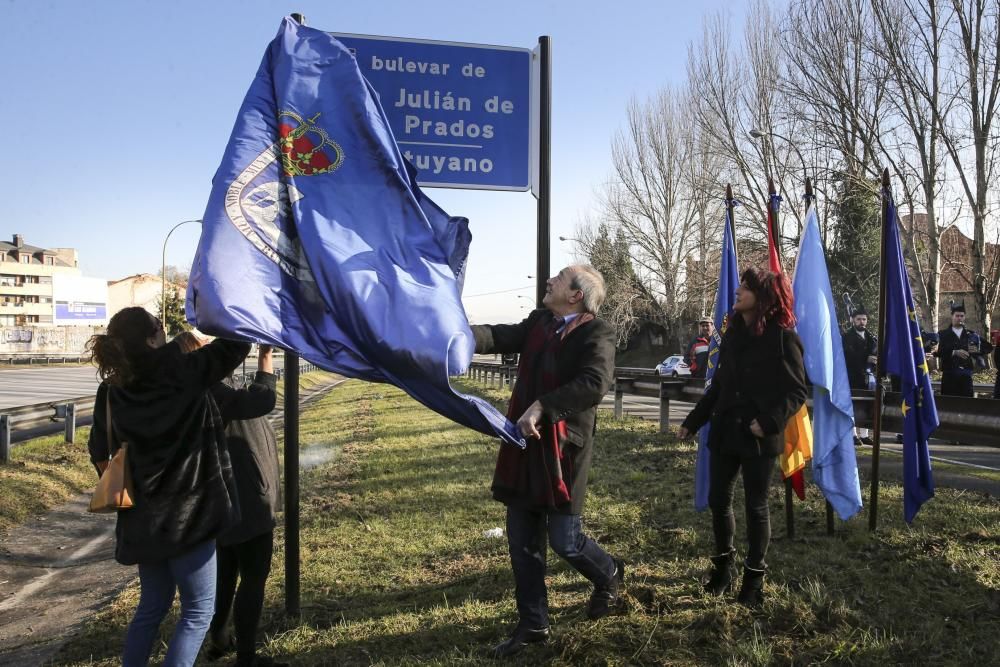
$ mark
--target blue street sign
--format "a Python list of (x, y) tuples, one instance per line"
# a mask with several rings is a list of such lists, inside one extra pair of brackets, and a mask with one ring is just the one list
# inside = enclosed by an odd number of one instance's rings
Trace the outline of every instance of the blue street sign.
[(331, 33), (353, 52), (363, 74), (377, 92), (402, 153), (418, 169), (418, 183), (428, 186), (523, 191), (530, 188), (531, 53), (529, 49), (349, 34)]

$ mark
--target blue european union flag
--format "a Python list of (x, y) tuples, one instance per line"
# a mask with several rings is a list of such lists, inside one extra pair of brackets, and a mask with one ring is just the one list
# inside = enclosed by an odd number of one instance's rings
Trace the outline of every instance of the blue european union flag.
[(885, 232), (886, 238), (886, 319), (884, 337), (884, 367), (887, 374), (899, 376), (902, 398), (903, 434), (904, 518), (907, 523), (911, 522), (923, 503), (933, 497), (934, 489), (928, 445), (928, 439), (939, 424), (939, 420), (925, 357), (921, 332), (903, 257), (898, 228), (897, 210), (891, 194), (887, 189), (882, 195), (887, 199), (888, 209)]
[(516, 428), (491, 405), (476, 397), (457, 394), (450, 386), (449, 375), (464, 372), (471, 360), (475, 344), (459, 295), (471, 237), (466, 219), (450, 217), (419, 191), (411, 168), (400, 153), (378, 98), (347, 49), (330, 35), (286, 18), (268, 49), (245, 98), (213, 184), (188, 290), (187, 318), (205, 333), (262, 341), (293, 350), (320, 367), (349, 377), (392, 383), (432, 409), (464, 425), (524, 446)]
[(796, 264), (793, 286), (795, 300), (796, 330), (803, 343), (805, 369), (812, 386), (813, 410), (812, 416), (813, 438), (813, 480), (842, 520), (849, 519), (862, 508), (862, 500), (854, 441), (854, 411), (836, 310), (819, 229), (815, 205), (808, 210)]
[[(717, 365), (722, 337), (728, 327), (735, 299), (735, 292), (740, 282), (738, 267), (729, 214), (727, 209), (724, 227), (719, 280), (715, 302), (714, 319), (714, 331), (710, 342), (705, 380), (705, 390), (710, 386)], [(710, 453), (707, 446), (711, 425), (707, 424), (699, 431), (699, 442), (696, 460), (695, 481), (695, 507), (698, 512), (708, 508), (710, 457)]]

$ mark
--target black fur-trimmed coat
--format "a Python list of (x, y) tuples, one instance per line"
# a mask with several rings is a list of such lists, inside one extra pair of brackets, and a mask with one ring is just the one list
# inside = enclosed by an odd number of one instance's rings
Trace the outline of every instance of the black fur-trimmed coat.
[[(185, 355), (174, 342), (152, 351), (136, 381), (124, 387), (101, 383), (95, 400), (94, 421), (88, 444), (92, 462), (107, 460), (109, 453), (117, 450), (121, 442), (127, 442), (126, 460), (134, 485), (133, 508), (118, 512), (115, 559), (124, 565), (162, 561), (178, 555), (203, 542), (215, 538), (239, 520), (239, 504), (220, 412), (208, 389), (229, 375), (249, 352), (250, 345), (219, 339), (200, 349)], [(109, 443), (106, 434), (105, 405), (110, 398), (114, 441)]]

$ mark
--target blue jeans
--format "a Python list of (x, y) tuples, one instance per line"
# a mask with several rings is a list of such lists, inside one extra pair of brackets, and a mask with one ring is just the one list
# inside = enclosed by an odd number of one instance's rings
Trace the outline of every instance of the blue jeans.
[(176, 591), (180, 592), (181, 614), (169, 644), (163, 667), (189, 667), (195, 662), (214, 612), (216, 580), (216, 553), (214, 541), (207, 541), (173, 558), (160, 562), (139, 564), (140, 600), (127, 632), (123, 657), (123, 667), (143, 667), (147, 665), (153, 644), (157, 637), (160, 624), (170, 609)]
[(546, 541), (555, 552), (597, 587), (610, 585), (616, 570), (616, 563), (597, 543), (583, 533), (580, 516), (526, 510), (508, 506), (506, 523), (510, 555), (515, 581), (515, 592), (520, 626), (532, 629), (544, 628), (549, 625), (545, 579), (546, 563)]

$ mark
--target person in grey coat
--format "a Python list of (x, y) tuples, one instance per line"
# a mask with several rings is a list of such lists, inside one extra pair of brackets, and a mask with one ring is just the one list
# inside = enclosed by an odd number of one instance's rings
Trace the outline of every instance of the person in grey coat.
[[(241, 521), (217, 537), (217, 576), (216, 609), (209, 628), (208, 659), (218, 659), (235, 648), (238, 667), (275, 667), (281, 664), (268, 657), (256, 655), (256, 634), (263, 608), (265, 585), (270, 572), (273, 549), (273, 531), (276, 524), (280, 479), (275, 432), (266, 418), (276, 405), (276, 380), (270, 346), (260, 345), (258, 370), (252, 384), (243, 390), (221, 381), (210, 389), (223, 419), (241, 511)], [(186, 352), (195, 349), (203, 343), (191, 334), (181, 334), (178, 341)], [(234, 634), (229, 633), (229, 620), (233, 620)]]

